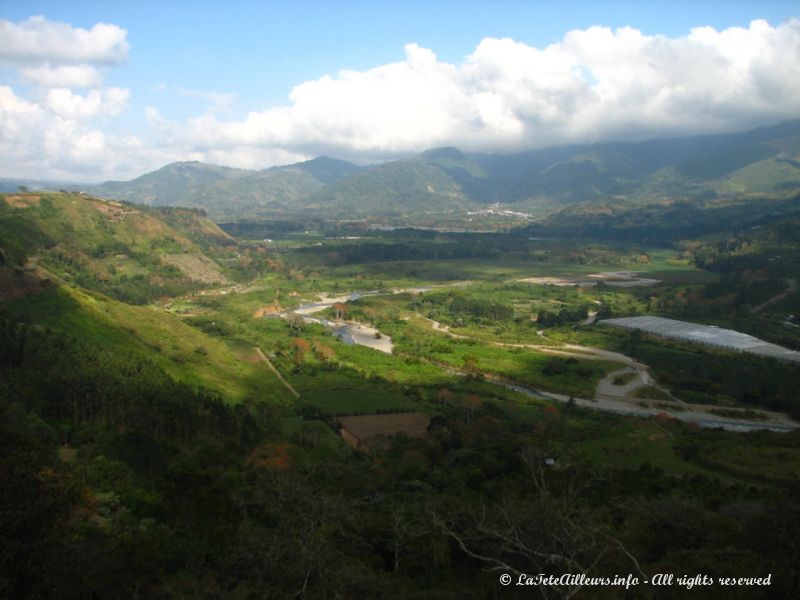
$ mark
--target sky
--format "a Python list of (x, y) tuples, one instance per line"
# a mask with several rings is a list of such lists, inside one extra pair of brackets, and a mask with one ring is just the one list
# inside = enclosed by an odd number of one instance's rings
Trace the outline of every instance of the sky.
[(434, 147), (451, 146), (473, 152), (510, 152), (549, 146), (738, 131), (800, 117), (800, 5), (794, 1), (558, 1), (299, 1), (272, 2), (242, 1), (0, 1), (0, 177), (90, 182), (134, 177), (175, 161), (194, 160), (256, 170), (326, 155), (362, 163), (396, 160)]

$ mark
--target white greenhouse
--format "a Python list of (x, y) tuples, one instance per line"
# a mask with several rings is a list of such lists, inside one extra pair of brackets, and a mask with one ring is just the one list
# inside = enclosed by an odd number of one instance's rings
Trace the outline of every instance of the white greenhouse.
[(692, 342), (740, 352), (744, 352), (791, 362), (800, 362), (800, 352), (795, 351), (767, 342), (746, 334), (723, 328), (652, 316), (641, 316), (607, 319), (599, 321), (599, 324), (646, 332), (654, 335), (686, 342)]

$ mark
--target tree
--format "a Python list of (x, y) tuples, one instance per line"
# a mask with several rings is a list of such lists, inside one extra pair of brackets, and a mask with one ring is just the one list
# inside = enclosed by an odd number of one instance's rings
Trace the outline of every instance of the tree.
[(447, 388), (442, 387), (437, 394), (437, 398), (440, 403), (445, 405), (450, 404), (453, 397), (453, 393)]
[[(516, 577), (532, 573), (553, 574), (564, 573), (589, 575), (596, 572), (605, 576), (606, 572), (627, 568), (646, 578), (636, 558), (612, 535), (598, 526), (589, 505), (581, 500), (593, 479), (585, 473), (564, 474), (547, 471), (544, 462), (545, 455), (535, 450), (522, 451), (520, 457), (528, 467), (533, 493), (503, 496), (489, 506), (484, 499), (479, 504), (460, 509), (445, 515), (445, 511), (435, 509), (431, 512), (434, 527), (457, 545), (461, 552), (483, 564), (487, 571), (509, 573)], [(541, 597), (573, 598), (583, 587), (579, 581), (551, 586), (539, 585)], [(556, 482), (550, 480), (557, 476), (562, 478)]]
[(401, 556), (407, 553), (408, 549), (412, 542), (428, 533), (430, 527), (420, 520), (420, 514), (417, 512), (404, 507), (399, 507), (391, 509), (390, 518), (391, 529), (390, 529), (393, 560), (393, 565), (392, 569), (395, 573), (399, 570)]
[(294, 362), (298, 371), (301, 371), (304, 364), (306, 355), (311, 349), (311, 345), (307, 340), (300, 338), (295, 338), (292, 344), (294, 351)]
[(348, 309), (345, 303), (340, 302), (336, 302), (333, 306), (337, 320), (342, 320), (344, 316), (348, 313)]
[(464, 373), (468, 376), (472, 377), (477, 376), (480, 372), (477, 359), (471, 356), (465, 356), (463, 362), (462, 368)]
[(475, 394), (470, 394), (467, 398), (462, 401), (461, 405), (463, 410), (465, 420), (468, 424), (473, 417), (476, 411), (477, 411), (483, 406), (483, 402), (481, 398)]
[(302, 332), (305, 326), (305, 322), (302, 316), (295, 314), (289, 314), (286, 320), (289, 327), (290, 331), (296, 335)]

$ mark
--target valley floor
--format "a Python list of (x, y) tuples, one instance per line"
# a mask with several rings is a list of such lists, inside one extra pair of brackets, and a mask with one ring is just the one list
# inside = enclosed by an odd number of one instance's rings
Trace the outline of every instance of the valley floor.
[[(549, 344), (531, 344), (488, 341), (452, 332), (448, 326), (418, 314), (416, 316), (429, 322), (433, 331), (456, 339), (489, 344), (498, 348), (522, 349), (535, 353), (584, 360), (600, 360), (624, 366), (607, 374), (599, 380), (592, 396), (583, 397), (528, 387), (507, 378), (498, 378), (489, 373), (481, 373), (489, 381), (496, 381), (524, 394), (560, 402), (566, 402), (590, 409), (646, 418), (663, 415), (707, 428), (718, 428), (738, 432), (765, 430), (784, 432), (800, 428), (800, 424), (785, 414), (766, 410), (753, 411), (747, 408), (732, 408), (728, 405), (694, 404), (684, 402), (654, 380), (650, 373), (650, 367), (624, 354), (594, 347), (558, 342), (544, 338)], [(462, 281), (447, 285), (397, 288), (386, 291), (373, 291), (338, 293), (319, 292), (318, 301), (302, 304), (292, 309), (268, 315), (285, 319), (300, 318), (306, 323), (320, 324), (329, 330), (335, 338), (346, 344), (354, 344), (392, 355), (393, 345), (391, 337), (368, 324), (353, 320), (327, 319), (315, 316), (336, 305), (380, 296), (415, 295), (433, 291), (443, 291), (449, 287), (464, 288), (474, 282)], [(591, 281), (620, 279), (621, 288), (659, 283), (656, 279), (642, 278), (631, 272), (606, 272), (589, 275)], [(549, 285), (576, 285), (576, 279), (528, 278), (521, 282)], [(220, 289), (221, 295), (262, 291), (264, 286), (250, 284)], [(621, 385), (614, 381), (620, 377), (624, 378), (629, 374), (634, 376)], [(713, 413), (720, 410), (728, 412), (728, 416)], [(298, 394), (287, 382), (283, 380), (293, 394)]]

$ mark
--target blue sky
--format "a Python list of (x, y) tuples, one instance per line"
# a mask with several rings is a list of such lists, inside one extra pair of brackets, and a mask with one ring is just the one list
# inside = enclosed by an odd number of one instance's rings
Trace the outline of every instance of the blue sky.
[[(708, 50), (708, 64), (730, 64), (725, 82), (757, 67), (777, 76), (794, 77), (800, 24), (786, 25), (799, 12), (797, 2), (463, 2), (1, 2), (0, 18), (24, 38), (57, 23), (68, 27), (63, 33), (64, 52), (4, 55), (0, 38), (0, 86), (6, 87), (4, 119), (16, 120), (42, 139), (22, 158), (0, 140), (5, 176), (12, 174), (91, 179), (131, 176), (173, 160), (196, 159), (253, 168), (302, 159), (324, 152), (359, 161), (386, 160), (447, 143), (473, 150), (508, 151), (542, 145), (738, 129), (791, 116), (795, 87), (780, 90), (784, 104), (774, 106), (764, 100), (740, 109), (739, 97), (753, 81), (742, 82), (723, 97), (714, 89), (701, 89), (702, 73), (656, 75), (638, 70), (651, 63), (662, 74), (677, 60), (689, 60), (697, 44)], [(112, 24), (120, 31), (114, 57), (73, 53), (68, 46), (86, 42), (78, 30), (92, 31), (98, 23)], [(741, 27), (740, 44), (773, 48), (771, 61), (736, 51), (736, 43), (706, 34), (687, 41), (691, 29), (708, 26), (716, 33)], [(686, 119), (679, 114), (700, 104), (711, 108)], [(66, 67), (82, 71), (81, 83), (63, 77)], [(613, 54), (596, 63), (592, 43), (601, 55), (613, 47)], [(653, 104), (666, 90), (674, 91), (666, 104)], [(621, 102), (635, 104), (624, 115), (615, 107)], [(38, 14), (45, 22), (23, 25)], [(767, 21), (762, 27), (750, 27), (756, 18)], [(701, 86), (690, 94), (681, 92), (689, 85)], [(592, 109), (598, 102), (608, 107), (605, 112)], [(70, 147), (69, 136), (84, 141)], [(566, 40), (570, 30), (584, 34)], [(292, 90), (308, 82), (295, 96)]]

